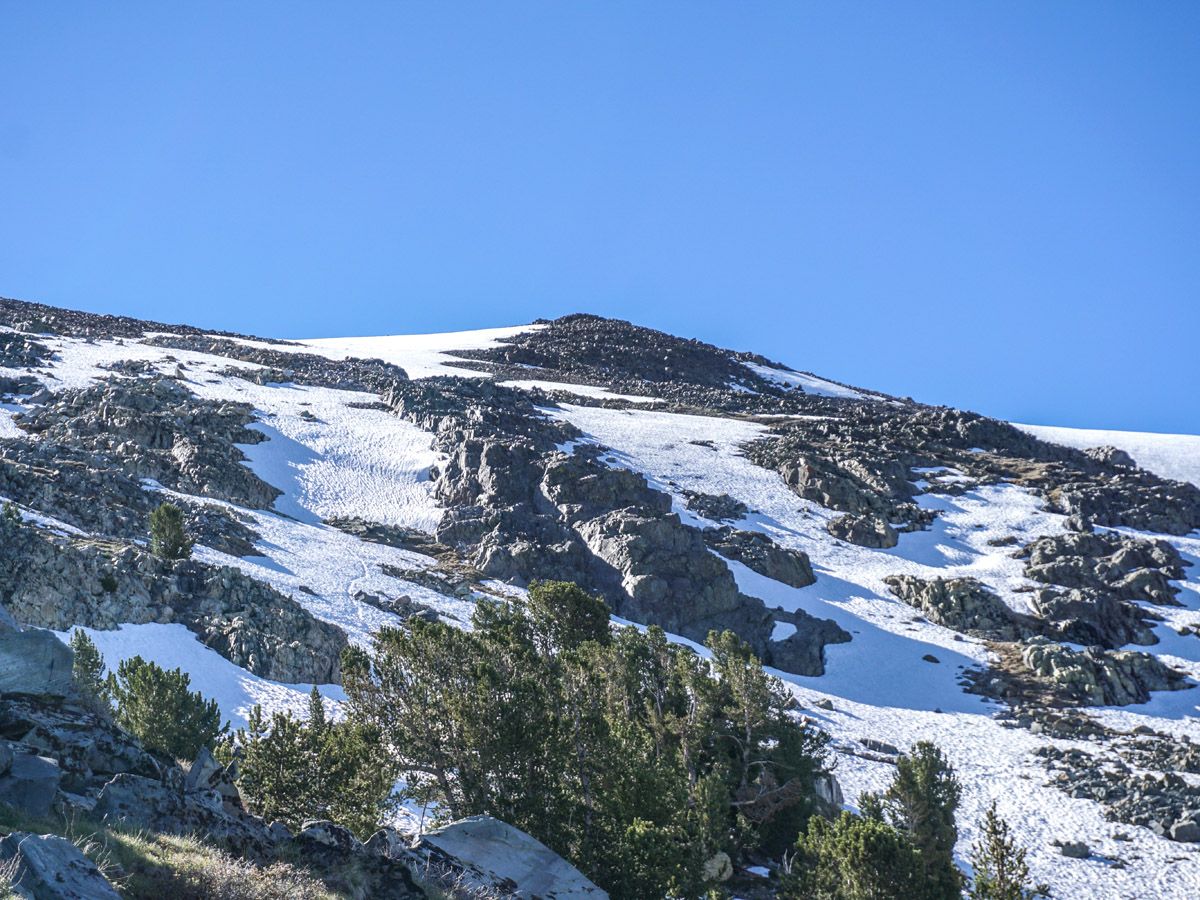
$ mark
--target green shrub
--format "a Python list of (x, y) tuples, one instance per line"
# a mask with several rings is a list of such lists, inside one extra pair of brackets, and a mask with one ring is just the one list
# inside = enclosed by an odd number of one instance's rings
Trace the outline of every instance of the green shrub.
[(437, 622), (412, 620), (406, 629), (386, 629), (377, 635), (372, 655), (356, 648), (345, 653), (343, 668), (349, 718), (377, 732), (416, 801), (433, 801), (451, 818), (488, 813), (528, 832), (570, 860), (616, 898), (701, 895), (714, 886), (705, 882), (704, 863), (721, 851), (736, 859), (747, 850), (775, 842), (783, 832), (789, 845), (812, 807), (813, 778), (824, 760), (826, 736), (805, 726), (791, 713), (791, 696), (732, 633), (710, 634), (711, 662), (668, 640), (659, 628), (610, 630), (603, 604), (573, 585), (551, 582), (531, 585), (527, 605), (482, 601), (476, 605), (471, 632)]
[(150, 515), (150, 546), (153, 554), (165, 560), (176, 560), (190, 558), (193, 544), (186, 531), (184, 514), (180, 508), (168, 502), (160, 505)]
[(909, 754), (900, 756), (892, 783), (881, 795), (864, 795), (859, 802), (865, 816), (885, 821), (903, 833), (919, 852), (924, 868), (930, 896), (936, 900), (960, 900), (963, 877), (954, 862), (953, 853), (957, 837), (955, 815), (961, 796), (961, 789), (953, 769), (940, 750), (929, 741), (916, 742)]
[(115, 676), (110, 674), (107, 686), (116, 704), (115, 719), (120, 726), (141, 740), (146, 747), (183, 760), (193, 760), (202, 747), (210, 747), (227, 728), (221, 725), (219, 709), (215, 701), (206, 700), (200, 693), (190, 691), (190, 677), (179, 669), (168, 671), (136, 656), (120, 662)]
[(391, 796), (396, 777), (375, 735), (358, 723), (328, 721), (322, 699), (314, 686), (307, 720), (298, 720), (289, 713), (275, 713), (268, 722), (256, 706), (249, 717), (248, 728), (237, 733), (239, 789), (250, 810), (265, 819), (282, 821), (295, 830), (308, 819), (331, 819), (351, 829), (364, 839), (378, 828), (386, 813), (395, 806)]
[(780, 897), (790, 900), (923, 900), (930, 895), (920, 854), (898, 830), (876, 819), (856, 817), (844, 811), (832, 824), (819, 817), (810, 818), (807, 832), (798, 839), (796, 855), (791, 862), (791, 872), (782, 878)]

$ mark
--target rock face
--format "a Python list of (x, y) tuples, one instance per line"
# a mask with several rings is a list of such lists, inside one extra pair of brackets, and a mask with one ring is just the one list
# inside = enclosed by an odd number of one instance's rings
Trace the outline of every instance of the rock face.
[(54, 400), (18, 417), (17, 424), (40, 439), (104, 455), (109, 465), (136, 480), (149, 478), (180, 492), (223, 500), (250, 508), (269, 509), (281, 492), (261, 479), (243, 464), (246, 458), (237, 445), (258, 443), (266, 439), (265, 435), (246, 426), (254, 420), (252, 408), (246, 404), (201, 400), (178, 381), (159, 376), (147, 378), (115, 378), (84, 389), (63, 391)]
[(997, 640), (1016, 640), (1030, 631), (1023, 619), (1012, 611), (999, 597), (975, 579), (964, 578), (924, 580), (910, 575), (895, 575), (884, 579), (893, 593), (901, 600), (919, 610), (931, 621), (958, 631), (974, 633)]
[(42, 627), (63, 630), (79, 625), (109, 630), (122, 623), (179, 622), (189, 628), (208, 646), (249, 671), (279, 681), (332, 684), (340, 679), (340, 654), (348, 641), (337, 627), (317, 620), (291, 598), (231, 567), (216, 567), (193, 559), (166, 563), (136, 548), (65, 536), (27, 524), (0, 520), (0, 599), (17, 620)]
[(32, 747), (19, 743), (0, 743), (0, 762), (8, 761), (0, 769), (0, 802), (16, 808), (36, 817), (46, 816), (50, 811), (63, 776), (56, 760), (38, 755)]
[(30, 693), (64, 695), (70, 690), (72, 675), (72, 653), (55, 635), (41, 629), (20, 629), (4, 607), (0, 605), (0, 693)]
[[(542, 417), (525, 394), (490, 383), (441, 378), (397, 384), (385, 399), (397, 414), (435, 433), (435, 446), (447, 459), (433, 474), (435, 495), (449, 509), (437, 529), (437, 541), (455, 549), (484, 575), (520, 584), (539, 578), (572, 580), (603, 596), (617, 614), (703, 642), (711, 629), (735, 630), (767, 663), (804, 674), (823, 673), (822, 642), (831, 636), (844, 641), (850, 636), (830, 622), (818, 627), (806, 618), (771, 612), (760, 600), (742, 593), (724, 561), (709, 550), (707, 533), (682, 523), (672, 511), (671, 497), (650, 487), (643, 475), (606, 465), (601, 447), (578, 447), (573, 454), (557, 449), (579, 435), (571, 426)], [(811, 583), (811, 569), (804, 555), (778, 549), (773, 543), (721, 528), (713, 539), (721, 551), (798, 585)], [(798, 626), (786, 641), (771, 640), (777, 620)]]
[(815, 583), (816, 579), (808, 556), (803, 551), (780, 547), (768, 536), (759, 532), (735, 530), (727, 526), (722, 528), (706, 530), (703, 535), (708, 546), (727, 559), (741, 562), (756, 573), (796, 588), (801, 588)]
[(13, 884), (15, 888), (38, 900), (120, 900), (120, 896), (95, 865), (70, 841), (55, 835), (37, 835), (24, 832), (15, 832), (0, 840), (0, 869), (6, 861), (15, 866)]
[(534, 900), (538, 898), (590, 898), (597, 900), (609, 896), (560, 856), (526, 833), (489, 816), (475, 816), (458, 821), (424, 835), (421, 842), (422, 848), (431, 848), (435, 857), (440, 854), (458, 861), (470, 874), (478, 891), (503, 891), (506, 885), (517, 885), (516, 891), (504, 895)]
[(1042, 638), (1033, 638), (1022, 650), (1023, 661), (1032, 673), (1051, 682), (1066, 695), (1085, 705), (1118, 706), (1143, 703), (1150, 699), (1150, 691), (1183, 689), (1190, 686), (1185, 676), (1167, 667), (1155, 657), (1134, 651), (1108, 651), (1095, 647), (1080, 651)]
[(898, 544), (898, 533), (887, 521), (877, 515), (851, 515), (842, 516), (832, 520), (828, 524), (827, 529), (832, 536), (860, 546), (878, 549), (892, 548)]
[(1169, 581), (1183, 578), (1185, 564), (1177, 550), (1165, 541), (1142, 539), (1115, 533), (1086, 533), (1072, 532), (1041, 538), (1024, 548), (1019, 555), (1027, 560), (1026, 575), (1035, 580), (1072, 589), (1111, 594), (1118, 599), (1162, 605), (1178, 605), (1174, 595), (1179, 591)]

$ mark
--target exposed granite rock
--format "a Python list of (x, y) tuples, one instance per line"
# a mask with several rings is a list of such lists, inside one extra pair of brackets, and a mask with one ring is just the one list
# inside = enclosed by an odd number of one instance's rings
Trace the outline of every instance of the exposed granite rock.
[(1154, 656), (1134, 651), (1108, 651), (1095, 647), (1079, 650), (1041, 638), (1032, 638), (1022, 650), (1022, 660), (1033, 674), (1051, 682), (1066, 695), (1084, 705), (1122, 706), (1149, 701), (1151, 691), (1184, 689), (1192, 686), (1182, 674), (1169, 668)]
[(1149, 614), (1135, 605), (1119, 599), (1110, 593), (1076, 589), (1065, 591), (1043, 588), (1034, 593), (1033, 606), (1043, 625), (1042, 631), (1051, 639), (1087, 645), (1096, 645), (1109, 649), (1115, 649), (1130, 643), (1151, 645), (1157, 642), (1157, 638), (1144, 621)]
[(0, 367), (7, 368), (25, 368), (38, 366), (51, 356), (51, 351), (46, 345), (24, 334), (0, 331)]
[(57, 395), (55, 401), (29, 410), (16, 418), (19, 426), (44, 440), (104, 454), (113, 465), (135, 480), (148, 478), (185, 493), (216, 498), (252, 508), (269, 509), (281, 492), (244, 466), (245, 456), (236, 444), (255, 444), (266, 439), (262, 433), (245, 427), (254, 420), (253, 409), (247, 404), (201, 400), (181, 383), (168, 377), (150, 378), (119, 378)]
[(111, 629), (122, 623), (180, 622), (196, 633), (201, 641), (234, 663), (264, 677), (287, 682), (332, 683), (340, 678), (340, 652), (346, 645), (345, 635), (334, 626), (317, 620), (292, 599), (234, 568), (213, 566), (194, 559), (171, 562), (162, 561), (135, 547), (67, 536), (25, 524), (0, 522), (0, 597), (17, 621), (63, 631), (77, 625)]
[(827, 526), (827, 530), (833, 537), (861, 546), (877, 549), (884, 549), (894, 547), (898, 544), (898, 533), (888, 522), (878, 515), (859, 515), (847, 514), (831, 520)]
[[(20, 629), (4, 606), (0, 606), (0, 694), (18, 692), (63, 696), (71, 690), (73, 655), (54, 634), (36, 628)], [(0, 526), (0, 541), (8, 533)]]
[(1119, 599), (1165, 605), (1178, 605), (1174, 595), (1179, 591), (1168, 582), (1184, 577), (1184, 562), (1176, 549), (1164, 540), (1148, 540), (1110, 532), (1070, 533), (1043, 537), (1025, 547), (1017, 556), (1027, 559), (1026, 575), (1034, 580), (1063, 587), (1110, 593)]
[(725, 558), (740, 562), (759, 574), (796, 588), (801, 588), (815, 583), (816, 579), (808, 556), (803, 551), (781, 547), (763, 533), (738, 530), (726, 526), (721, 528), (704, 530), (703, 534), (708, 546)]
[(314, 353), (256, 346), (242, 342), (201, 334), (175, 335), (157, 335), (146, 340), (151, 345), (214, 355), (259, 365), (266, 369), (238, 369), (227, 372), (257, 383), (294, 383), (343, 390), (380, 394), (388, 390), (394, 383), (407, 380), (407, 374), (401, 367), (376, 359), (356, 359), (332, 360)]
[(884, 581), (898, 598), (921, 611), (927, 618), (936, 623), (961, 632), (969, 632), (997, 640), (1016, 640), (1032, 632), (1027, 620), (1012, 611), (998, 596), (977, 580), (970, 578), (962, 578), (925, 580), (911, 575), (888, 576)]
[(695, 491), (683, 490), (687, 509), (713, 521), (734, 521), (744, 518), (749, 512), (748, 506), (727, 494), (716, 495)]
[(23, 832), (14, 832), (6, 837), (0, 838), (0, 866), (13, 865), (12, 886), (26, 896), (42, 900), (120, 900), (120, 895), (92, 861), (85, 856), (71, 841), (53, 834), (39, 835)]

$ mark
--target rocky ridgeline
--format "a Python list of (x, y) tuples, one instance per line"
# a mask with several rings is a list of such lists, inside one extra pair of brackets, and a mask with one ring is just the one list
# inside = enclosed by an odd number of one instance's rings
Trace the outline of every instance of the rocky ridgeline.
[(264, 369), (229, 368), (226, 373), (258, 383), (292, 383), (350, 391), (382, 394), (395, 382), (408, 380), (407, 374), (401, 367), (376, 359), (357, 359), (333, 360), (315, 354), (255, 346), (236, 340), (215, 338), (211, 335), (186, 335), (173, 334), (151, 336), (144, 342), (156, 346), (197, 352), (256, 364)]
[[(539, 321), (540, 329), (517, 334), (494, 348), (454, 351), (454, 357), (474, 361), (474, 367), (492, 374), (498, 379), (539, 380), (600, 386), (617, 393), (660, 398), (680, 407), (740, 413), (765, 414), (820, 412), (838, 409), (842, 401), (791, 390), (754, 372), (746, 363), (784, 368), (760, 355), (725, 350), (697, 340), (685, 339), (624, 321), (577, 313), (551, 321)], [(595, 402), (572, 396), (572, 402)]]
[[(796, 613), (768, 610), (761, 601), (740, 592), (725, 562), (710, 553), (704, 532), (681, 523), (667, 494), (651, 489), (642, 475), (603, 464), (598, 448), (577, 447), (572, 454), (557, 449), (580, 435), (570, 425), (545, 418), (525, 393), (475, 379), (436, 378), (396, 385), (384, 398), (397, 414), (436, 434), (434, 446), (446, 459), (433, 473), (435, 496), (448, 510), (437, 529), (437, 541), (456, 549), (485, 576), (520, 583), (541, 579), (573, 580), (603, 595), (617, 614), (701, 641), (711, 629), (730, 629), (743, 636), (768, 663), (786, 670), (815, 675), (823, 671), (822, 646), (832, 640), (847, 640), (848, 635), (831, 622)], [(812, 576), (806, 561), (766, 547), (767, 538), (748, 540), (732, 537), (729, 551), (785, 572), (795, 582)], [(770, 639), (776, 621), (796, 625), (796, 632), (783, 642)]]
[(220, 336), (245, 339), (285, 346), (291, 342), (268, 338), (262, 338), (223, 331), (209, 331), (186, 325), (171, 325), (128, 317), (97, 314), (7, 298), (0, 298), (0, 325), (25, 333), (36, 334), (51, 334), (77, 338), (107, 339), (122, 338), (140, 338), (149, 332), (169, 332), (186, 335)]
[(109, 630), (123, 623), (180, 623), (196, 634), (202, 642), (242, 668), (266, 678), (293, 683), (336, 683), (340, 678), (340, 655), (347, 642), (340, 629), (315, 619), (291, 598), (233, 568), (212, 566), (193, 559), (167, 563), (136, 547), (61, 534), (6, 518), (0, 520), (0, 599), (21, 623), (63, 631), (78, 625)]
[(254, 420), (253, 408), (246, 404), (199, 399), (179, 381), (168, 377), (136, 378), (116, 377), (83, 389), (60, 392), (49, 402), (34, 407), (17, 417), (17, 425), (38, 439), (100, 454), (97, 467), (114, 467), (135, 479), (151, 479), (183, 493), (214, 498), (252, 508), (269, 509), (281, 492), (255, 475), (244, 463), (246, 458), (237, 444), (255, 444), (267, 439), (262, 433), (246, 427)]
[[(489, 817), (472, 817), (419, 836), (385, 827), (363, 843), (344, 828), (327, 821), (306, 821), (295, 834), (281, 823), (269, 823), (248, 813), (235, 779), (237, 762), (222, 767), (206, 750), (187, 768), (143, 748), (138, 741), (74, 696), (71, 680), (72, 657), (69, 649), (46, 631), (19, 630), (0, 606), (0, 802), (40, 821), (60, 820), (67, 831), (79, 818), (138, 830), (144, 835), (194, 836), (208, 845), (262, 866), (280, 860), (295, 862), (341, 895), (394, 900), (526, 896), (603, 899), (607, 895), (556, 854), (525, 833)], [(120, 895), (97, 866), (72, 842), (56, 835), (18, 832), (0, 839), (0, 863), (21, 895), (47, 900), (116, 900)]]

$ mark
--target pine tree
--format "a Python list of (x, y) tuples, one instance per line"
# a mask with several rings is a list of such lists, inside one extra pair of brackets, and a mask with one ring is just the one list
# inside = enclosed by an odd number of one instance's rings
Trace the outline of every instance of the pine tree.
[(961, 897), (962, 875), (954, 864), (953, 852), (957, 837), (955, 815), (961, 796), (961, 789), (952, 767), (938, 748), (929, 741), (916, 742), (909, 754), (899, 757), (893, 782), (882, 795), (864, 795), (859, 803), (866, 817), (885, 821), (904, 834), (919, 852), (924, 867), (930, 895), (935, 900), (957, 900)]
[(207, 700), (199, 693), (190, 691), (190, 677), (179, 669), (168, 671), (137, 656), (120, 662), (115, 675), (109, 674), (108, 688), (116, 704), (115, 719), (120, 726), (138, 738), (149, 748), (183, 760), (193, 760), (202, 747), (211, 747), (228, 726), (222, 726), (216, 701)]
[(973, 900), (1024, 900), (1043, 895), (1043, 890), (1031, 888), (1025, 850), (1017, 845), (1007, 822), (998, 815), (995, 800), (985, 814), (982, 836), (972, 849), (971, 862), (975, 874), (967, 896)]
[(930, 895), (920, 854), (900, 832), (883, 822), (843, 812), (833, 823), (814, 816), (796, 844), (797, 851), (790, 863), (791, 870), (782, 880), (779, 896), (788, 900), (926, 900)]
[(90, 704), (106, 711), (110, 709), (110, 699), (108, 687), (105, 678), (105, 665), (99, 650), (89, 636), (81, 629), (77, 628), (73, 633), (69, 645), (73, 653), (73, 676), (76, 687), (81, 697)]
[(184, 514), (180, 508), (169, 502), (165, 502), (156, 508), (150, 515), (150, 544), (152, 553), (162, 559), (169, 560), (187, 559), (191, 556), (193, 544), (186, 531)]

